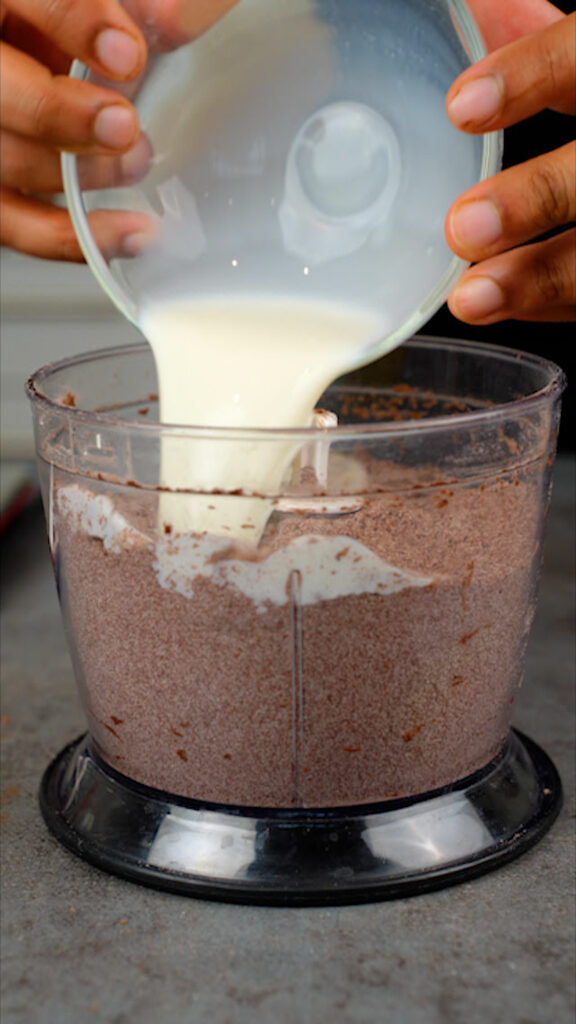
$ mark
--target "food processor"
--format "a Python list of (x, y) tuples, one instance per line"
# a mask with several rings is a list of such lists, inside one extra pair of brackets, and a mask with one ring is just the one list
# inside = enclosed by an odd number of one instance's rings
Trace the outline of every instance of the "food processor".
[[(208, 391), (215, 408), (230, 409), (225, 370), (239, 338), (243, 304), (278, 310), (268, 345), (290, 333), (282, 310), (331, 310), (339, 330), (351, 309), (362, 328), (337, 371), (327, 375), (307, 422), (184, 421), (167, 395), (160, 345), (140, 344), (88, 354), (40, 369), (28, 382), (49, 536), (62, 612), (89, 731), (58, 754), (41, 781), (41, 807), (48, 826), (66, 847), (105, 870), (161, 889), (215, 899), (288, 905), (360, 902), (416, 893), (474, 876), (516, 857), (543, 836), (561, 807), (561, 781), (545, 752), (510, 727), (532, 618), (564, 375), (549, 361), (488, 345), (412, 337), (443, 301), (464, 268), (443, 239), (445, 213), (458, 194), (499, 168), (501, 137), (459, 134), (446, 117), (443, 100), (452, 81), (484, 51), (466, 4), (453, 0), (242, 0), (202, 35), (171, 53), (155, 52), (154, 24), (143, 23), (152, 54), (141, 79), (126, 88), (138, 112), (150, 158), (140, 178), (121, 188), (83, 192), (87, 163), (68, 154), (62, 159), (68, 203), (87, 262), (112, 300), (141, 329), (154, 310), (186, 298), (197, 309), (228, 311), (230, 346), (206, 379), (193, 357), (183, 365), (180, 394)], [(142, 215), (142, 232), (123, 251), (101, 252), (89, 226), (93, 210)], [(283, 383), (257, 365), (252, 374), (264, 390)], [(73, 76), (99, 80), (75, 63)]]
[[(95, 353), (49, 366), (30, 379), (42, 487), (63, 615), (89, 732), (60, 753), (44, 775), (40, 802), (49, 828), (72, 851), (111, 872), (168, 890), (247, 902), (299, 904), (361, 901), (418, 892), (479, 874), (520, 854), (547, 830), (559, 810), (562, 789), (555, 767), (534, 741), (509, 730), (533, 614), (563, 375), (543, 359), (485, 345), (417, 338), (393, 354), (339, 381), (321, 399), (340, 422), (297, 431), (178, 427), (157, 423), (154, 361), (146, 344)], [(256, 460), (291, 446), (296, 454), (281, 486), (268, 494), (213, 494), (212, 502), (263, 506), (267, 521), (256, 551), (246, 541), (174, 532), (158, 513), (162, 440), (177, 435), (181, 444), (238, 451), (249, 444)], [(183, 491), (170, 496), (185, 502), (197, 496)]]

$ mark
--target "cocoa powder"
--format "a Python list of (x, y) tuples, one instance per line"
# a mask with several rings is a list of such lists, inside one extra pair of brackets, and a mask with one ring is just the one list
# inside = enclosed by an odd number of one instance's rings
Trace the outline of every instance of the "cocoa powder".
[[(154, 526), (157, 495), (101, 487), (143, 539), (112, 552), (63, 513), (55, 517), (57, 568), (64, 614), (90, 730), (101, 755), (114, 768), (140, 783), (194, 799), (243, 806), (310, 807), (353, 805), (410, 796), (442, 787), (479, 770), (499, 753), (509, 729), (511, 706), (521, 681), (523, 656), (534, 607), (534, 576), (539, 557), (542, 465), (537, 463), (523, 472), (467, 485), (457, 483), (368, 496), (355, 512), (343, 516), (273, 514), (258, 557), (265, 557), (307, 534), (341, 537), (342, 550), (355, 540), (393, 566), (432, 579), (427, 586), (410, 586), (391, 594), (360, 593), (299, 607), (296, 591), (291, 602), (259, 609), (240, 590), (198, 577), (192, 598), (160, 586), (154, 567), (153, 537), (165, 530)], [(56, 487), (71, 483), (62, 475)]]

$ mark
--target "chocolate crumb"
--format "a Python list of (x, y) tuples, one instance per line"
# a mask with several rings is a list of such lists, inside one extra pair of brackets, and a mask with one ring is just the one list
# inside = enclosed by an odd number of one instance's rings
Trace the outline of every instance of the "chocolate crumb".
[(424, 723), (420, 723), (420, 724), (407, 731), (402, 734), (402, 738), (405, 743), (411, 742), (421, 731), (424, 727)]
[[(237, 562), (246, 545), (231, 537), (208, 567), (213, 575), (192, 577), (190, 595), (178, 590), (172, 578), (160, 584), (153, 540), (165, 537), (163, 522), (158, 530), (158, 492), (149, 488), (112, 490), (113, 509), (141, 533), (116, 550), (79, 528), (77, 518), (66, 514), (56, 492), (54, 505), (59, 548), (58, 566), (67, 625), (81, 653), (85, 702), (100, 755), (134, 781), (187, 798), (247, 806), (318, 807), (371, 803), (441, 788), (480, 769), (500, 752), (510, 726), (511, 700), (519, 685), (529, 603), (533, 600), (533, 565), (538, 562), (543, 461), (524, 469), (517, 486), (511, 475), (486, 477), (483, 484), (458, 483), (430, 467), (414, 480), (433, 481), (411, 491), (403, 468), (377, 460), (366, 465), (373, 485), (369, 500), (349, 517), (276, 514), (249, 560), (265, 567), (265, 559), (304, 537), (338, 539), (332, 550), (354, 563), (359, 543), (394, 573), (412, 572), (431, 581), (427, 585), (359, 592), (302, 605), (295, 620), (289, 590), (287, 602), (260, 606), (237, 586), (216, 584), (223, 561)], [(305, 698), (304, 714), (291, 678), (294, 629), (300, 630), (299, 666)], [(439, 487), (453, 491), (447, 506), (438, 511)], [(55, 491), (70, 486), (70, 475), (55, 473)], [(205, 539), (189, 536), (189, 551), (196, 557)], [(175, 750), (174, 739), (186, 736), (188, 747)], [(323, 579), (342, 561), (324, 564)], [(402, 511), (394, 479), (402, 480)], [(107, 494), (106, 485), (85, 485)], [(116, 760), (120, 740), (124, 761)]]
[(489, 625), (483, 625), (478, 627), (466, 634), (465, 634), (460, 638), (459, 643), (461, 645), (465, 645), (473, 638), (478, 635), (481, 631), (489, 628)]

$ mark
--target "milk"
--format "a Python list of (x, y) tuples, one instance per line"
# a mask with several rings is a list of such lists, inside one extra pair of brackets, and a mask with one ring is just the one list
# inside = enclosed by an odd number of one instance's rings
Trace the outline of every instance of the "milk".
[[(266, 443), (250, 437), (249, 428), (306, 428), (310, 423), (314, 407), (328, 384), (362, 359), (362, 353), (384, 334), (383, 316), (330, 303), (231, 297), (165, 301), (147, 305), (141, 314), (141, 327), (152, 347), (158, 372), (161, 422), (215, 429), (199, 431), (197, 437), (179, 435), (177, 429), (165, 431), (162, 440), (160, 485), (170, 491), (194, 492), (185, 494), (161, 493), (160, 519), (167, 532), (221, 535), (257, 543), (271, 511), (271, 501), (301, 445), (288, 434), (277, 434)], [(243, 495), (263, 495), (271, 500), (249, 499)], [(240, 489), (243, 496), (220, 496)], [(242, 427), (241, 437), (233, 433)]]
[(258, 558), (249, 546), (237, 544), (232, 554), (230, 539), (222, 536), (186, 534), (174, 536), (163, 534), (157, 539), (152, 533), (142, 532), (125, 518), (108, 495), (95, 493), (75, 483), (58, 489), (56, 496), (57, 512), (75, 532), (80, 532), (101, 541), (105, 551), (113, 555), (146, 549), (153, 552), (152, 566), (160, 587), (189, 599), (194, 598), (199, 580), (208, 580), (214, 585), (240, 594), (252, 601), (257, 613), (265, 613), (270, 606), (282, 607), (288, 604), (293, 596), (287, 581), (298, 577), (299, 603), (302, 607), (324, 601), (368, 593), (386, 597), (407, 588), (427, 587), (438, 580), (387, 563), (362, 543), (350, 537), (309, 534), (294, 538), (275, 551), (265, 552)]

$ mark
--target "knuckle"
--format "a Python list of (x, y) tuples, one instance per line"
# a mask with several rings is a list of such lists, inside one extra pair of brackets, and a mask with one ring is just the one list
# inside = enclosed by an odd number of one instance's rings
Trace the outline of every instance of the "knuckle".
[(56, 149), (69, 148), (76, 149), (90, 139), (91, 133), (90, 128), (94, 111), (94, 102), (91, 95), (87, 90), (75, 87), (83, 84), (63, 76), (55, 75), (45, 89), (39, 90), (29, 99), (29, 114), (30, 128), (27, 134), (39, 142)]
[(563, 225), (569, 218), (569, 195), (563, 175), (549, 163), (538, 167), (532, 172), (530, 184), (541, 219), (543, 227)]
[(58, 34), (61, 30), (71, 18), (77, 17), (77, 10), (75, 13), (76, 0), (44, 0), (44, 22), (46, 31), (50, 35)]
[(553, 39), (545, 32), (541, 37), (540, 57), (549, 92), (553, 95), (559, 94), (563, 89), (570, 61), (569, 48), (564, 45), (558, 45), (555, 32)]
[(559, 259), (548, 254), (538, 260), (536, 267), (537, 291), (539, 296), (547, 306), (554, 306), (563, 304), (567, 297), (567, 286), (565, 269)]
[(51, 99), (52, 95), (52, 89), (46, 89), (37, 93), (32, 102), (30, 113), (32, 124), (33, 133), (38, 139), (43, 140), (49, 137), (53, 120)]

